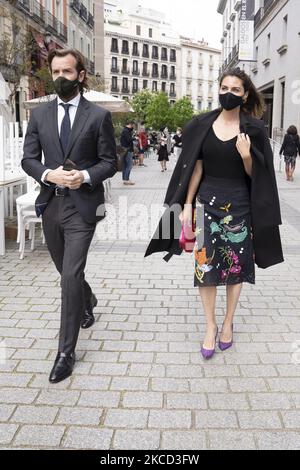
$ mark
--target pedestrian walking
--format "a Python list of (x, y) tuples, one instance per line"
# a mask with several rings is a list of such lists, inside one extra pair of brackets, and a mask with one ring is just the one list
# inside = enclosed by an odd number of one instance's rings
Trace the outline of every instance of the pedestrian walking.
[(145, 166), (148, 166), (144, 164), (144, 157), (146, 150), (147, 152), (148, 144), (148, 136), (144, 127), (141, 127), (140, 131), (138, 134), (138, 141), (139, 161), (139, 166), (147, 167)]
[[(61, 316), (58, 351), (49, 379), (51, 383), (59, 382), (71, 375), (75, 361), (75, 349), (80, 328), (89, 328), (94, 322), (93, 308), (97, 305), (97, 300), (85, 278), (84, 272), (89, 248), (98, 221), (105, 217), (103, 181), (115, 174), (117, 170), (116, 148), (113, 127), (110, 113), (83, 98), (82, 93), (87, 84), (87, 72), (82, 55), (75, 49), (54, 50), (49, 53), (48, 61), (55, 89), (58, 96), (55, 100), (40, 106), (32, 111), (25, 139), (22, 166), (25, 172), (41, 184), (41, 190), (35, 204), (37, 216), (42, 216), (44, 234), (53, 261), (61, 277)], [(44, 163), (42, 163), (42, 151), (44, 155)]]
[(284, 155), (285, 164), (286, 176), (287, 181), (293, 181), (295, 177), (293, 177), (296, 166), (296, 159), (299, 152), (300, 155), (300, 141), (297, 129), (293, 124), (288, 129), (286, 134), (280, 151), (280, 155)]
[(161, 172), (167, 171), (167, 163), (169, 160), (167, 143), (168, 141), (168, 130), (167, 128), (163, 128), (160, 130), (160, 134), (158, 138), (159, 143), (158, 156), (158, 161), (160, 162), (161, 166)]
[[(233, 322), (243, 283), (255, 284), (255, 263), (263, 269), (283, 262), (283, 257), (279, 229), (281, 222), (280, 206), (274, 168), (272, 151), (263, 121), (257, 118), (262, 116), (264, 109), (262, 97), (256, 89), (249, 76), (238, 68), (224, 73), (221, 78), (219, 96), (221, 108), (197, 117), (190, 122), (184, 132), (183, 152), (171, 179), (165, 200), (167, 208), (149, 245), (145, 256), (161, 251), (167, 251), (166, 262), (175, 254), (181, 254), (182, 227), (191, 227), (195, 222), (194, 269), (194, 286), (198, 287), (206, 319), (206, 332), (201, 351), (204, 358), (208, 359), (214, 356), (218, 335), (215, 312), (217, 286), (226, 286), (227, 301), (226, 313), (219, 337), (219, 346), (221, 350), (231, 348), (233, 341)], [(178, 214), (183, 225), (176, 223)]]
[(177, 162), (181, 154), (182, 150), (182, 128), (178, 127), (176, 133), (173, 138), (174, 146), (174, 153), (176, 161)]
[(129, 186), (135, 185), (135, 183), (130, 180), (130, 176), (133, 165), (134, 151), (134, 143), (135, 139), (133, 135), (134, 125), (134, 121), (128, 121), (121, 134), (120, 143), (122, 147), (126, 150), (123, 161), (123, 171), (122, 169), (123, 183), (124, 185)]

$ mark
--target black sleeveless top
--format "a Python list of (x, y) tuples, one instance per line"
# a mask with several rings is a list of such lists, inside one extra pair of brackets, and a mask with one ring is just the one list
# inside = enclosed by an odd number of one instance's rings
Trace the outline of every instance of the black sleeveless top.
[(235, 137), (227, 141), (220, 140), (216, 135), (212, 127), (211, 127), (203, 143), (202, 149), (198, 157), (198, 160), (203, 160), (203, 169), (205, 175), (215, 177), (233, 179), (242, 179), (246, 177), (246, 173), (242, 159), (236, 147), (237, 137)]

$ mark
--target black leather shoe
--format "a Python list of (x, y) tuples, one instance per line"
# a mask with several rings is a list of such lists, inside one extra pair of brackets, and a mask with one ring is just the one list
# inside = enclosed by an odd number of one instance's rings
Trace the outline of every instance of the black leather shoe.
[(71, 354), (58, 353), (53, 367), (50, 374), (49, 378), (49, 382), (52, 383), (56, 383), (60, 382), (64, 380), (72, 374), (75, 362), (75, 353)]
[(97, 299), (94, 294), (92, 294), (90, 299), (90, 303), (85, 309), (81, 323), (81, 328), (86, 329), (90, 328), (93, 324), (94, 324), (95, 320), (93, 313), (93, 308), (96, 307), (98, 302)]

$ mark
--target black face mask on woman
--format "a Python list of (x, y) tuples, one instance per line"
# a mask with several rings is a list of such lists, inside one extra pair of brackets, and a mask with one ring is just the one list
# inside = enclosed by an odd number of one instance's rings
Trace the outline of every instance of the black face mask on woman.
[(78, 87), (79, 83), (78, 78), (74, 80), (69, 80), (64, 77), (58, 77), (54, 82), (54, 88), (56, 92), (61, 99), (66, 99), (70, 97), (74, 94), (75, 89)]
[(228, 92), (224, 94), (219, 94), (219, 100), (221, 105), (225, 110), (229, 111), (234, 109), (239, 106), (243, 105), (243, 98), (242, 96), (238, 96), (230, 92)]

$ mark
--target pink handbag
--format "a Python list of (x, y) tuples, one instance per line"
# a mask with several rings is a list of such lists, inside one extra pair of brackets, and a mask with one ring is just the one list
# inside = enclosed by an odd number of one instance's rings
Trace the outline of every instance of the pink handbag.
[(189, 253), (193, 252), (195, 244), (196, 238), (194, 233), (196, 229), (195, 216), (195, 209), (193, 209), (193, 220), (192, 225), (187, 224), (183, 224), (179, 240), (179, 244), (181, 249), (188, 253)]

